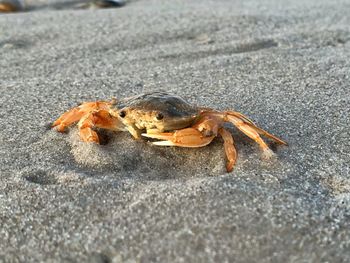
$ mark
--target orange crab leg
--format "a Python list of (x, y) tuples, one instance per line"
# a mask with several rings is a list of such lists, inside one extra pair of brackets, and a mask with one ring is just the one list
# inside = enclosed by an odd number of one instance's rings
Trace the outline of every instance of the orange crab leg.
[(57, 131), (62, 132), (64, 132), (66, 128), (67, 127), (71, 125), (73, 123), (79, 121), (84, 114), (85, 113), (78, 108), (73, 108), (73, 109), (65, 113), (58, 118), (52, 125), (52, 127), (56, 127)]
[(228, 111), (229, 112), (225, 112), (229, 115), (233, 115), (231, 116), (237, 117), (243, 121), (249, 126), (250, 126), (254, 129), (261, 135), (263, 135), (275, 141), (279, 144), (285, 145), (289, 145), (287, 143), (275, 136), (262, 129), (258, 127), (250, 120), (247, 117), (240, 113), (236, 112)]
[(209, 136), (204, 136), (201, 132), (196, 129), (192, 128), (186, 128), (184, 129), (175, 131), (175, 132), (162, 133), (156, 134), (158, 133), (143, 133), (142, 136), (150, 138), (159, 139), (164, 141), (153, 142), (153, 144), (161, 146), (168, 146), (191, 147), (202, 147), (208, 145), (215, 137), (215, 135)]
[(87, 142), (93, 142), (99, 144), (100, 144), (100, 141), (97, 133), (89, 127), (87, 127), (85, 128), (79, 129), (79, 134), (82, 141)]
[(266, 158), (267, 159), (271, 158), (274, 154), (273, 152), (263, 140), (260, 136), (256, 129), (247, 123), (241, 119), (237, 117), (228, 115), (227, 117), (228, 121), (232, 123), (240, 130), (249, 137), (259, 144), (259, 145), (263, 151), (265, 159)]
[(83, 116), (93, 111), (95, 111), (101, 109), (107, 109), (110, 107), (113, 102), (99, 101), (95, 102), (90, 102), (84, 103), (79, 106), (72, 109), (66, 112), (62, 115), (55, 121), (53, 122), (52, 127), (52, 128), (56, 127), (57, 131), (62, 132), (68, 127), (74, 123), (79, 121)]
[[(204, 111), (206, 112), (202, 112), (203, 116), (214, 116), (222, 118), (224, 122), (228, 121), (232, 123), (236, 126), (235, 122), (237, 118), (241, 120), (245, 125), (249, 126), (261, 135), (263, 135), (273, 140), (279, 144), (284, 145), (288, 145), (288, 144), (279, 138), (260, 128), (255, 125), (249, 118), (242, 114), (238, 112), (232, 111), (221, 112), (211, 111)], [(231, 118), (231, 121), (229, 116), (233, 117), (237, 117), (235, 118)]]
[[(191, 128), (187, 128), (173, 132), (160, 133), (156, 133), (153, 131), (150, 133), (142, 134), (142, 136), (155, 139), (164, 140), (162, 141), (153, 142), (153, 144), (160, 146), (168, 146), (191, 147), (202, 147), (208, 145), (216, 136), (218, 132), (221, 135), (224, 141), (224, 147), (225, 151), (228, 161), (226, 165), (227, 172), (231, 172), (236, 162), (237, 157), (237, 153), (234, 144), (233, 137), (228, 131), (223, 128), (218, 128), (220, 122), (215, 122), (215, 118), (205, 117), (201, 121)], [(204, 133), (211, 134), (206, 136)], [(201, 128), (201, 131), (197, 130)]]
[(237, 153), (236, 149), (234, 145), (234, 141), (232, 136), (226, 129), (222, 128), (221, 127), (218, 131), (224, 141), (224, 147), (225, 151), (228, 161), (226, 165), (227, 172), (231, 172), (236, 162), (237, 157)]
[(98, 110), (85, 115), (85, 117), (80, 120), (78, 124), (80, 137), (81, 137), (82, 141), (89, 142), (94, 142), (99, 144), (99, 138), (97, 133), (92, 128), (101, 128), (110, 130), (119, 131), (124, 130), (122, 123), (116, 118), (112, 116), (107, 110)]
[(265, 136), (275, 141), (280, 144), (287, 145), (287, 143), (273, 135), (262, 129), (256, 126), (252, 121), (242, 114), (237, 112), (231, 111), (224, 112), (210, 111), (205, 111), (201, 114), (206, 117), (209, 116), (220, 118), (224, 122), (230, 122), (234, 125), (245, 134), (259, 144), (262, 149), (264, 153), (264, 157), (268, 159), (274, 155), (272, 151), (263, 140), (260, 136), (260, 134)]
[(288, 143), (271, 134), (264, 130), (254, 125), (247, 124), (250, 126), (254, 129), (261, 135), (263, 135), (273, 140), (279, 144), (288, 146)]
[(81, 104), (81, 105), (70, 110), (61, 115), (57, 120), (53, 122), (52, 127), (52, 128), (56, 127), (57, 131), (62, 132), (68, 127), (74, 123), (78, 121), (85, 115), (93, 111), (100, 109), (107, 109), (110, 107), (111, 103), (104, 101), (97, 101), (95, 102), (88, 102)]
[(0, 12), (14, 12), (18, 11), (19, 7), (18, 9), (16, 6), (9, 3), (0, 3)]

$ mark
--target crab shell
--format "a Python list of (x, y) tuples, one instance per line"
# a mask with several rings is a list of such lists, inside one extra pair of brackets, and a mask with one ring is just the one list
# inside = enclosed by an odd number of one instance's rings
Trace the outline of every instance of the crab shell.
[(147, 93), (139, 95), (122, 100), (118, 103), (117, 103), (115, 108), (111, 107), (111, 111), (114, 116), (118, 115), (125, 127), (132, 127), (136, 130), (143, 131), (143, 130), (156, 132), (160, 132), (178, 130), (192, 125), (198, 117), (200, 112), (199, 108), (188, 103), (180, 97), (163, 92), (155, 92), (151, 93)]

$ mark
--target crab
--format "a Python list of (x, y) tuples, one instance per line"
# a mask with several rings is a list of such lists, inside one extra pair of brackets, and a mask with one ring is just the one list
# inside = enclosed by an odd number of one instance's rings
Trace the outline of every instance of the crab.
[(222, 137), (227, 160), (226, 166), (227, 172), (231, 172), (236, 162), (237, 154), (232, 135), (223, 125), (227, 122), (231, 123), (246, 135), (258, 143), (263, 152), (263, 157), (268, 158), (272, 157), (274, 153), (260, 136), (262, 135), (281, 145), (287, 145), (287, 143), (277, 137), (258, 127), (249, 119), (241, 113), (234, 111), (219, 111), (209, 108), (200, 107), (190, 104), (180, 97), (166, 92), (159, 91), (146, 93), (121, 100), (86, 102), (68, 111), (59, 117), (52, 125), (58, 132), (64, 132), (66, 128), (76, 123), (78, 127), (81, 140), (85, 142), (100, 143), (100, 139), (96, 129), (105, 129), (115, 131), (128, 131), (137, 141), (143, 137), (154, 139), (151, 144), (162, 146), (194, 147), (202, 147), (211, 143), (215, 137), (220, 136)]

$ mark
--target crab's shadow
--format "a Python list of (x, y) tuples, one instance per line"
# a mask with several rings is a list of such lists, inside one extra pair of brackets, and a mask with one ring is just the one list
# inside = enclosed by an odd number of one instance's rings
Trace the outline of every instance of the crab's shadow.
[[(213, 142), (206, 147), (196, 148), (170, 147), (164, 147), (156, 146), (145, 140), (134, 140), (129, 133), (104, 131), (100, 133), (103, 144), (99, 145), (92, 143), (85, 143), (80, 141), (77, 131), (74, 129), (69, 132), (69, 141), (74, 159), (81, 169), (86, 170), (86, 174), (92, 174), (99, 173), (116, 175), (118, 178), (129, 177), (151, 180), (158, 180), (180, 178), (190, 178), (200, 176), (214, 176), (226, 174), (226, 160), (222, 138), (215, 138)], [(240, 135), (233, 132), (236, 147), (239, 153), (239, 158), (234, 171), (240, 170), (242, 159), (248, 158), (252, 160), (256, 159), (260, 161), (258, 155), (261, 153), (256, 145)]]
[(74, 130), (69, 133), (69, 142), (71, 146), (71, 152), (76, 162), (83, 168), (97, 172), (118, 174), (120, 176), (142, 176), (142, 179), (163, 179), (192, 177), (196, 174), (204, 172), (208, 174), (219, 174), (225, 172), (225, 159), (221, 141), (218, 139), (206, 147), (198, 148), (163, 147), (155, 146), (145, 140), (135, 140), (127, 133), (118, 132), (118, 133), (105, 131), (100, 133), (102, 140), (102, 145), (81, 142), (76, 132)]

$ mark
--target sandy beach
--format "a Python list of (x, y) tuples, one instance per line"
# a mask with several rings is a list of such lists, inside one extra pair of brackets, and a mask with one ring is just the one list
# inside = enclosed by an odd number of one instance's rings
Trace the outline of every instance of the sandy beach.
[[(350, 170), (349, 117), (350, 93), (349, 89), (350, 55), (350, 1), (279, 1), (143, 0), (126, 2), (123, 7), (110, 9), (76, 9), (68, 2), (37, 2), (32, 0), (29, 12), (0, 14), (0, 262), (350, 262)], [(289, 146), (275, 148), (277, 158), (272, 161), (262, 160), (259, 146), (232, 126), (227, 126), (234, 136), (239, 158), (232, 173), (226, 173), (222, 138), (217, 138), (209, 146), (197, 149), (153, 146), (146, 141), (136, 141), (127, 133), (106, 132), (107, 144), (99, 145), (80, 142), (76, 126), (63, 135), (49, 128), (50, 124), (65, 111), (83, 102), (126, 97), (155, 90), (163, 90), (179, 95), (194, 104), (222, 110), (232, 109), (249, 116), (258, 126), (287, 141)]]

